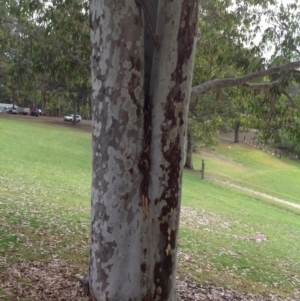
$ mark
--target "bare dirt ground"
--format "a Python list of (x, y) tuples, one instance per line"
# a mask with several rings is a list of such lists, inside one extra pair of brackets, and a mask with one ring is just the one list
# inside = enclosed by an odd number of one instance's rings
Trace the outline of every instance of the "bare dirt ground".
[[(10, 301), (14, 300), (25, 301), (29, 300), (32, 301), (92, 301), (92, 299), (86, 295), (81, 285), (75, 276), (79, 271), (69, 262), (57, 259), (47, 262), (32, 262), (24, 261), (12, 264), (7, 263), (4, 258), (0, 258), (0, 267), (5, 269), (7, 273), (0, 275), (0, 300)], [(230, 288), (218, 287), (212, 284), (200, 284), (194, 282), (187, 277), (184, 281), (177, 280), (177, 285), (178, 301), (278, 301), (295, 301), (298, 299), (288, 298), (282, 298), (272, 294), (264, 296), (236, 291)], [(77, 125), (63, 121), (63, 118), (42, 116), (36, 117), (4, 114), (0, 114), (0, 118), (14, 118), (41, 123), (50, 124), (54, 126), (61, 126), (80, 130), (90, 132), (92, 128), (90, 120), (84, 120)], [(222, 138), (226, 141), (233, 141), (233, 132)], [(7, 297), (1, 296), (1, 289), (6, 293)], [(246, 136), (253, 137), (253, 133), (250, 133)]]
[[(241, 144), (244, 140), (245, 139), (249, 141), (252, 141), (254, 137), (256, 140), (258, 137), (258, 132), (255, 130), (249, 129), (251, 130), (244, 131), (240, 131), (239, 136), (239, 141)], [(220, 132), (218, 139), (219, 140), (228, 143), (234, 143), (234, 132)]]
[(43, 116), (35, 117), (27, 115), (26, 116), (22, 115), (16, 115), (6, 114), (2, 113), (1, 115), (0, 113), (0, 119), (2, 118), (6, 118), (21, 119), (25, 121), (33, 121), (37, 123), (43, 123), (55, 126), (61, 126), (69, 128), (73, 128), (87, 132), (92, 132), (92, 124), (91, 120), (83, 120), (79, 123), (74, 124), (70, 122), (63, 121), (63, 117), (55, 117)]
[[(258, 195), (276, 202), (278, 202), (295, 208), (300, 209), (300, 205), (274, 197), (270, 195), (254, 190), (243, 187), (230, 182), (231, 181), (226, 181), (218, 179), (211, 177), (209, 179), (235, 188), (241, 190), (245, 191), (254, 195)], [(253, 130), (249, 130), (249, 131), (240, 133), (240, 143), (243, 143), (244, 140), (249, 141), (253, 141), (253, 139), (257, 139), (258, 135), (257, 131)], [(221, 141), (228, 143), (234, 143), (234, 135), (233, 131), (228, 133), (220, 133), (218, 140)], [(295, 159), (292, 156), (291, 159)]]

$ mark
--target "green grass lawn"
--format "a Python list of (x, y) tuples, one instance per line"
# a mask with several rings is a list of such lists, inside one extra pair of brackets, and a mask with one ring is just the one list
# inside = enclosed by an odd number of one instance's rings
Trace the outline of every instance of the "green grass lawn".
[[(3, 118), (0, 122), (0, 149), (1, 153), (0, 174), (0, 256), (4, 254), (11, 262), (20, 258), (30, 259), (35, 258), (47, 258), (57, 253), (65, 258), (82, 258), (82, 247), (87, 252), (88, 246), (91, 170), (91, 135), (78, 130), (72, 130), (62, 127), (46, 125), (42, 123), (28, 122), (19, 119)], [(40, 245), (43, 241), (43, 248), (37, 253), (32, 251)], [(76, 239), (80, 232), (80, 240)]]
[(181, 260), (187, 255), (197, 262), (198, 266), (183, 260), (183, 271), (188, 271), (201, 281), (237, 287), (244, 290), (253, 290), (257, 292), (264, 292), (268, 290), (282, 294), (289, 293), (299, 286), (298, 278), (299, 273), (300, 248), (297, 241), (300, 233), (300, 211), (288, 208), (273, 202), (265, 200), (259, 197), (237, 191), (227, 186), (209, 181), (201, 181), (199, 174), (194, 172), (185, 172), (183, 190), (182, 224), (180, 232), (180, 244)]
[[(8, 276), (5, 269), (1, 264), (3, 257), (8, 264), (23, 260), (48, 261), (58, 257), (66, 260), (82, 274), (86, 271), (88, 259), (91, 170), (91, 135), (76, 128), (48, 125), (34, 119), (7, 118), (0, 116), (0, 150), (1, 154), (0, 177), (0, 282), (5, 280)], [(300, 211), (211, 181), (202, 181), (199, 172), (184, 171), (181, 222), (179, 245), (179, 277), (191, 276), (201, 282), (207, 282), (230, 287), (249, 292), (257, 292), (265, 294), (273, 292), (283, 296), (293, 295), (300, 285), (300, 249), (298, 241), (300, 234)], [(229, 153), (227, 144), (221, 144), (212, 152), (196, 155), (195, 166), (199, 168), (203, 157), (208, 171), (229, 175), (233, 178), (241, 179), (297, 198), (297, 189), (288, 185), (295, 185), (300, 174), (298, 162), (287, 160), (280, 160), (241, 145), (232, 147)], [(0, 299), (11, 300), (0, 288)], [(281, 179), (272, 181), (272, 177), (281, 174)]]
[(195, 169), (201, 169), (202, 159), (204, 159), (206, 173), (217, 178), (228, 180), (241, 186), (250, 188), (289, 201), (300, 204), (300, 190), (299, 186), (300, 180), (300, 161), (291, 160), (283, 157), (280, 159), (265, 152), (244, 144), (222, 143), (215, 148), (215, 151), (203, 151), (199, 154), (195, 154), (194, 159), (194, 165)]

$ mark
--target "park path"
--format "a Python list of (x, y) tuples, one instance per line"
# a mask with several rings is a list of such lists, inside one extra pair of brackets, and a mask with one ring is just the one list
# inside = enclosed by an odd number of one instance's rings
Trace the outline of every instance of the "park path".
[(300, 205), (274, 197), (270, 195), (263, 193), (247, 188), (241, 186), (230, 182), (226, 180), (226, 181), (214, 178), (209, 178), (209, 179), (214, 181), (228, 186), (233, 187), (237, 189), (245, 191), (250, 193), (256, 195), (272, 200), (279, 203), (285, 204), (285, 205), (299, 209), (300, 209)]

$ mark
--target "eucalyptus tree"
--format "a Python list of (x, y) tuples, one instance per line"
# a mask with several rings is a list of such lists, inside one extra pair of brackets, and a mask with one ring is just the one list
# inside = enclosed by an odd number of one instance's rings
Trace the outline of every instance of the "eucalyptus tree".
[[(263, 61), (258, 59), (259, 51), (258, 47), (246, 48), (245, 43), (255, 32), (254, 24), (258, 23), (258, 18), (254, 18), (264, 12), (266, 1), (261, 2), (259, 6), (263, 10), (259, 12), (256, 8), (251, 6), (251, 1), (246, 1), (230, 7), (231, 2), (220, 0), (203, 2), (200, 10), (199, 29), (200, 35), (197, 43), (197, 47), (193, 77), (193, 86), (215, 79), (234, 77), (248, 73), (257, 68), (263, 68)], [(241, 112), (243, 104), (240, 100), (240, 94), (237, 89), (220, 89), (206, 94), (200, 95), (191, 99), (187, 140), (187, 151), (185, 167), (191, 169), (193, 168), (192, 159), (193, 142), (189, 140), (195, 139), (199, 141), (199, 145), (206, 147), (214, 144), (218, 126), (222, 125), (227, 128), (232, 122)], [(237, 119), (235, 125), (239, 125)], [(248, 10), (252, 10), (251, 15)], [(254, 29), (251, 29), (251, 24)]]
[(41, 17), (41, 24), (43, 24), (45, 35), (43, 38), (52, 49), (53, 53), (48, 54), (52, 59), (53, 65), (50, 64), (50, 76), (52, 80), (56, 82), (58, 87), (63, 91), (68, 94), (72, 102), (74, 116), (79, 110), (79, 95), (85, 95), (90, 94), (90, 89), (86, 89), (90, 84), (90, 51), (87, 45), (89, 39), (88, 12), (88, 1), (76, 0), (78, 1), (53, 1), (45, 10)]
[(122, 5), (112, 1), (92, 0), (90, 7), (91, 21), (93, 108), (93, 162), (91, 247), (89, 269), (85, 281), (94, 300), (176, 300), (175, 285), (177, 241), (181, 193), (181, 183), (184, 153), (184, 134), (187, 123), (190, 92), (193, 98), (210, 91), (237, 86), (252, 88), (261, 85), (253, 80), (299, 67), (300, 62), (286, 64), (273, 68), (260, 70), (238, 78), (216, 79), (206, 81), (190, 89), (197, 28), (198, 1), (185, 0), (175, 1), (140, 1), (128, 0)]
[(114, 1), (101, 1), (93, 0), (91, 4), (92, 73), (93, 95), (93, 165), (91, 250), (88, 277), (89, 290), (95, 300), (175, 300), (176, 261), (181, 189), (181, 181), (184, 153), (183, 148), (192, 75), (192, 71), (198, 20), (198, 0), (158, 1), (143, 1), (127, 0), (121, 4)]
[[(93, 141), (93, 166), (92, 183), (91, 242), (89, 268), (84, 282), (94, 300), (146, 300), (176, 300), (176, 261), (183, 164), (184, 160), (184, 144), (190, 96), (192, 100), (208, 92), (238, 86), (245, 88), (272, 87), (279, 84), (282, 73), (300, 67), (300, 61), (257, 71), (235, 78), (218, 78), (218, 74), (200, 81), (191, 89), (198, 20), (198, 0), (180, 0), (176, 1), (162, 0), (130, 0), (122, 1), (90, 0), (90, 6), (92, 55), (91, 56), (92, 81)], [(86, 66), (86, 56), (81, 57), (81, 50), (80, 38), (74, 43), (66, 37), (66, 45), (62, 34), (55, 40), (61, 24), (71, 20), (70, 14), (58, 15), (57, 21), (50, 23), (57, 10), (53, 10), (53, 15), (49, 13), (49, 19), (43, 23), (43, 28), (49, 28), (45, 40), (32, 34), (33, 43), (53, 46), (59, 55), (48, 55), (57, 70), (68, 70), (76, 76), (80, 73), (78, 68), (69, 63), (62, 65), (65, 61), (76, 63), (81, 66)], [(254, 79), (265, 78), (271, 74), (279, 76), (270, 82), (254, 83)], [(74, 3), (71, 1), (52, 1), (54, 6), (63, 8)], [(64, 72), (55, 73), (55, 68), (49, 68), (60, 82), (64, 80)], [(241, 9), (237, 14), (244, 15), (245, 10)], [(63, 48), (68, 44), (71, 48)], [(47, 53), (44, 46), (45, 58)], [(39, 1), (27, 1), (34, 3)]]
[(298, 4), (298, 0), (294, 0), (287, 3), (283, 2), (275, 7), (270, 8), (267, 12), (266, 19), (266, 27), (262, 33), (262, 37), (260, 45), (271, 57), (271, 61), (277, 60), (279, 56), (287, 61), (292, 61), (299, 60), (300, 52), (300, 29), (299, 25), (300, 13)]
[[(297, 81), (297, 72), (299, 49), (299, 14), (296, 3), (272, 6), (275, 1), (262, 1), (260, 9), (249, 10), (247, 5), (253, 5), (252, 1), (238, 2), (234, 9), (226, 9), (227, 1), (211, 1), (204, 5), (200, 20), (201, 36), (199, 40), (196, 55), (190, 112), (191, 120), (196, 124), (197, 115), (202, 116), (205, 111), (205, 116), (211, 120), (216, 116), (216, 110), (229, 121), (235, 116), (236, 121), (234, 125), (235, 133), (234, 142), (238, 142), (238, 130), (241, 121), (247, 113), (247, 107), (251, 106), (252, 99), (258, 90), (265, 95), (265, 99), (270, 99), (269, 95), (274, 92), (274, 87), (283, 98), (288, 100), (284, 102), (298, 108), (292, 98), (288, 95), (287, 86), (287, 78), (290, 83)], [(265, 74), (257, 77), (262, 82), (256, 83), (251, 83), (252, 79), (246, 76), (257, 70), (265, 70)], [(271, 69), (284, 64), (287, 64), (285, 70), (269, 74), (267, 69)], [(271, 62), (263, 58), (266, 49), (274, 51)], [(259, 46), (253, 42), (255, 34), (260, 33), (263, 37)], [(213, 92), (215, 96), (209, 101), (202, 95)], [(260, 106), (256, 101), (256, 118), (263, 117), (259, 112)], [(191, 154), (187, 154), (186, 166), (191, 167)], [(267, 28), (262, 28), (261, 19), (267, 20), (269, 25)], [(200, 128), (205, 118), (198, 119)], [(201, 90), (196, 88), (200, 82)], [(227, 96), (231, 97), (231, 101), (227, 101)], [(232, 87), (239, 87), (239, 89), (232, 89)], [(253, 110), (248, 112), (253, 115)], [(270, 127), (264, 127), (265, 131)], [(272, 9), (267, 8), (270, 4)], [(188, 138), (193, 136), (188, 134)], [(246, 49), (244, 45), (248, 45)], [(207, 114), (209, 110), (211, 114)]]
[[(35, 86), (34, 92), (42, 103), (47, 91), (44, 89), (49, 89), (52, 95), (56, 92), (63, 92), (64, 95), (68, 95), (71, 101), (70, 105), (75, 114), (79, 106), (78, 95), (87, 94), (87, 88), (90, 84), (90, 51), (88, 46), (89, 40), (88, 11), (88, 5), (87, 1), (69, 1), (59, 0), (50, 2), (25, 0), (21, 2), (6, 1), (9, 12), (18, 19), (21, 44), (18, 51), (15, 55), (26, 66), (27, 76), (25, 83), (25, 87)], [(47, 81), (43, 83), (41, 79)]]
[(0, 64), (0, 93), (2, 102), (10, 102), (12, 95), (8, 88), (10, 82), (8, 72), (9, 74), (9, 64), (14, 55), (14, 54), (19, 37), (16, 31), (16, 22), (14, 18), (8, 14), (7, 8), (3, 0), (1, 0), (0, 3)]

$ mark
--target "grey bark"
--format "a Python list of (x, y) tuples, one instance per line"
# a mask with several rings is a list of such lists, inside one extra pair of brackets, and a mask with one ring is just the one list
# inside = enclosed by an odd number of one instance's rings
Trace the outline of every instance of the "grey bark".
[(92, 222), (90, 259), (88, 276), (90, 293), (95, 300), (142, 300), (142, 296), (146, 294), (146, 286), (141, 284), (143, 271), (141, 267), (143, 260), (144, 238), (144, 225), (139, 188), (142, 180), (142, 176), (137, 163), (142, 150), (143, 134), (143, 67), (144, 63), (143, 46), (143, 28), (142, 19), (138, 8), (134, 0), (124, 2), (112, 1), (100, 1), (94, 0), (90, 2), (91, 16), (92, 66), (92, 78), (93, 92), (92, 97), (93, 141), (92, 207)]
[[(93, 98), (92, 108), (93, 114), (93, 156), (91, 245), (89, 269), (87, 278), (90, 292), (96, 301), (151, 301), (176, 301), (176, 262), (183, 162), (185, 133), (198, 19), (198, 0), (156, 1), (149, 14), (152, 25), (146, 22), (145, 10), (141, 6), (141, 1), (128, 0), (121, 2), (117, 1), (91, 0), (90, 5), (91, 14), (92, 70)], [(148, 33), (155, 28), (159, 50), (149, 45), (154, 37)], [(143, 3), (149, 8), (152, 2), (147, 0)]]

